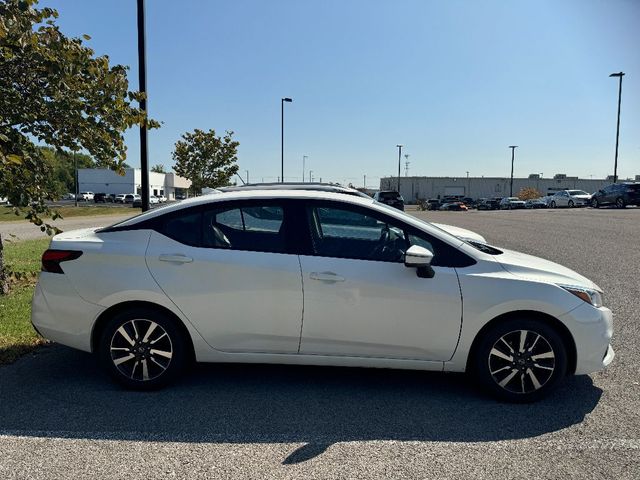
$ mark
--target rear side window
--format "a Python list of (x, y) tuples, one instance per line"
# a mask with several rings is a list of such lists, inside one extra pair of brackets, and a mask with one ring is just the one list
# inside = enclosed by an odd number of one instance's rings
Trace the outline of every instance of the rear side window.
[(196, 211), (191, 213), (167, 218), (162, 222), (161, 231), (164, 235), (178, 242), (191, 246), (200, 246), (200, 241), (202, 230), (202, 217), (201, 213)]
[(631, 185), (627, 185), (627, 187), (628, 191), (633, 192), (640, 192), (640, 184), (629, 184)]

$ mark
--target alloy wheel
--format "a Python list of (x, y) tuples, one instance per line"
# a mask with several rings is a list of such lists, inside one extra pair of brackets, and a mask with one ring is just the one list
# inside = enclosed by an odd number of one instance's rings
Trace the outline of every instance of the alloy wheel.
[(489, 371), (496, 384), (507, 391), (516, 394), (528, 394), (542, 388), (551, 378), (554, 372), (556, 364), (556, 355), (549, 341), (538, 332), (527, 330), (516, 330), (505, 334), (496, 341), (490, 350), (488, 360)]
[(132, 380), (144, 382), (160, 377), (170, 366), (174, 352), (171, 339), (167, 332), (160, 324), (148, 319), (131, 319), (121, 325), (113, 334), (110, 344), (110, 353), (113, 364), (121, 374)]
[(554, 201), (552, 201), (550, 205), (551, 207), (552, 208), (556, 208), (556, 202)]
[(616, 199), (616, 206), (619, 208), (623, 208), (625, 207), (625, 203), (623, 198), (620, 197)]

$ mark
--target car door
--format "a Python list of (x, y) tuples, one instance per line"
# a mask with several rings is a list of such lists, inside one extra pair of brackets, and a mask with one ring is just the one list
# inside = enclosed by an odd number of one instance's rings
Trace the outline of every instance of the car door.
[(299, 345), (303, 303), (301, 276), (298, 255), (289, 252), (288, 216), (284, 203), (265, 201), (253, 202), (214, 203), (207, 207), (180, 210), (177, 214), (166, 215), (158, 222), (157, 231), (152, 232), (146, 255), (148, 267), (158, 284), (175, 305), (179, 308), (212, 347), (224, 352), (297, 353)]
[(306, 210), (312, 251), (300, 256), (304, 293), (304, 313), (300, 353), (307, 354), (342, 356), (375, 357), (444, 361), (450, 359), (457, 344), (462, 318), (461, 293), (455, 268), (434, 265), (435, 277), (421, 279), (414, 268), (407, 268), (403, 262), (403, 255), (411, 242), (437, 251), (436, 257), (444, 258), (446, 243), (410, 233), (403, 224), (371, 209), (346, 204), (322, 202), (310, 202)]

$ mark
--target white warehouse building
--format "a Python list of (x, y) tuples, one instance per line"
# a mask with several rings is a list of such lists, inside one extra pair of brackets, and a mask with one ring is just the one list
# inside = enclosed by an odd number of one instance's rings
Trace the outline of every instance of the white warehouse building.
[[(441, 198), (448, 196), (470, 197), (474, 199), (480, 198), (505, 197), (510, 195), (510, 177), (414, 177), (400, 177), (400, 192), (407, 203), (415, 203), (419, 199)], [(513, 178), (513, 195), (517, 196), (521, 189), (532, 186), (544, 196), (559, 190), (570, 189), (583, 190), (589, 193), (593, 193), (614, 181), (610, 178), (604, 179), (582, 179), (561, 174), (557, 174), (552, 178), (543, 178), (536, 174), (532, 174), (527, 178)], [(380, 180), (380, 190), (397, 190), (398, 184), (398, 177), (385, 177)]]
[[(142, 174), (141, 169), (129, 168), (124, 170), (124, 175), (120, 175), (111, 169), (78, 169), (78, 175), (79, 192), (86, 192), (114, 194), (141, 194)], [(149, 172), (149, 194), (158, 196), (163, 195), (169, 200), (176, 200), (176, 194), (187, 196), (187, 190), (191, 185), (190, 181), (173, 173), (163, 173)]]

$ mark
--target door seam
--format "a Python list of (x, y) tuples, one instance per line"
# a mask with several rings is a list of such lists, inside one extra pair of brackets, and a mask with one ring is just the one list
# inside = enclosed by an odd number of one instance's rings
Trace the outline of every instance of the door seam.
[(300, 328), (299, 343), (297, 353), (300, 354), (302, 337), (304, 321), (304, 308), (305, 304), (304, 281), (303, 273), (302, 269), (300, 255), (297, 255), (298, 260), (299, 264), (301, 281), (302, 303), (301, 321)]

